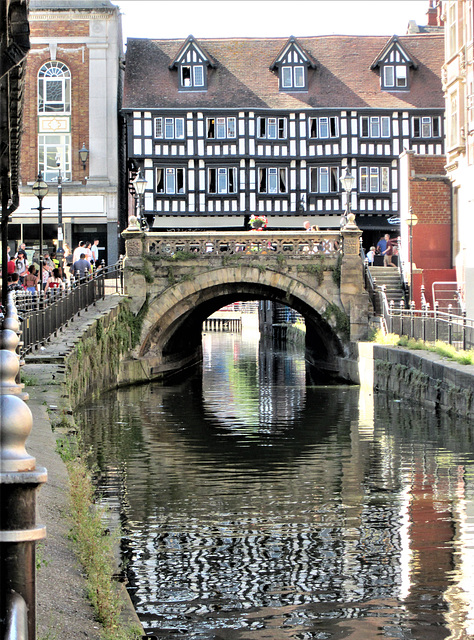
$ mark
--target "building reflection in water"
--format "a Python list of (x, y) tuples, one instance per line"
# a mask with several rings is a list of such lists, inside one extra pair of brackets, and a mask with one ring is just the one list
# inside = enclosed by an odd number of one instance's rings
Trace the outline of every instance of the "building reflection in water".
[(356, 388), (306, 387), (303, 359), (259, 351), (258, 346), (219, 334), (219, 344), (205, 345), (204, 375), (170, 387), (154, 385), (119, 391), (84, 411), (88, 429), (84, 438), (93, 447), (103, 499), (117, 511), (124, 525), (124, 549), (129, 558), (130, 590), (146, 630), (166, 638), (182, 632), (193, 638), (287, 638), (380, 637), (410, 639), (467, 638), (473, 629), (473, 537), (474, 527), (472, 426)]

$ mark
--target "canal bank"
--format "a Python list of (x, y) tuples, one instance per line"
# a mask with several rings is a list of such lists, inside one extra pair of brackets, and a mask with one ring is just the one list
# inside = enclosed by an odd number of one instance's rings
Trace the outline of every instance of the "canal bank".
[[(33, 431), (27, 442), (28, 451), (37, 458), (37, 462), (48, 469), (48, 483), (40, 490), (38, 499), (39, 521), (47, 525), (47, 539), (38, 552), (38, 639), (63, 635), (74, 640), (85, 637), (99, 638), (100, 629), (91, 606), (85, 596), (85, 580), (68, 540), (70, 522), (68, 517), (69, 497), (66, 467), (56, 451), (56, 440), (62, 433), (52, 431), (51, 424), (59, 421), (62, 413), (73, 409), (94, 387), (97, 393), (103, 388), (115, 386), (113, 375), (120, 361), (120, 344), (124, 349), (133, 332), (132, 326), (125, 327), (128, 318), (124, 299), (117, 295), (108, 295), (105, 299), (79, 316), (43, 349), (27, 357), (23, 372), (28, 382), (29, 404), (34, 416)], [(346, 363), (347, 373), (353, 381), (365, 386), (415, 400), (435, 410), (441, 408), (468, 416), (473, 416), (474, 367), (453, 364), (436, 355), (365, 343), (354, 345), (354, 357)], [(134, 610), (127, 605), (130, 620), (134, 620)]]
[[(109, 295), (94, 306), (83, 312), (78, 316), (43, 348), (27, 356), (25, 364), (22, 368), (22, 377), (26, 384), (25, 390), (29, 395), (28, 405), (33, 413), (33, 429), (27, 441), (27, 450), (48, 473), (48, 480), (38, 493), (37, 506), (37, 520), (46, 526), (48, 536), (37, 547), (37, 639), (43, 640), (65, 637), (69, 640), (101, 639), (101, 629), (87, 595), (86, 578), (74, 552), (70, 538), (71, 525), (69, 481), (66, 465), (57, 451), (57, 440), (67, 434), (68, 429), (54, 429), (54, 425), (63, 421), (64, 414), (70, 421), (70, 430), (73, 431), (70, 398), (65, 390), (68, 386), (66, 378), (68, 358), (80, 347), (92, 326), (94, 331), (99, 321), (106, 324), (116, 317), (123, 299), (120, 295)], [(123, 621), (126, 626), (140, 625), (123, 583), (116, 582), (123, 604)]]

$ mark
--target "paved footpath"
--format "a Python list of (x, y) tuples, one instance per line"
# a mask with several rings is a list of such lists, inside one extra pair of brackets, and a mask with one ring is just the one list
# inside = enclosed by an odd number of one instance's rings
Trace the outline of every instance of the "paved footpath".
[[(41, 349), (27, 356), (22, 370), (27, 378), (32, 380), (34, 384), (28, 384), (25, 389), (29, 395), (28, 405), (33, 413), (33, 428), (26, 445), (29, 454), (35, 456), (37, 466), (46, 467), (48, 474), (48, 481), (39, 491), (37, 499), (37, 521), (47, 526), (47, 537), (37, 545), (37, 640), (54, 640), (65, 637), (69, 640), (100, 639), (100, 625), (95, 621), (93, 609), (85, 595), (85, 580), (68, 539), (70, 524), (68, 517), (69, 499), (67, 471), (63, 462), (55, 450), (56, 435), (52, 432), (49, 412), (53, 416), (54, 410), (60, 403), (61, 360), (79, 339), (87, 327), (96, 319), (106, 314), (119, 303), (122, 297), (111, 293), (88, 310), (75, 317), (74, 321)], [(134, 612), (127, 608), (128, 617), (137, 623)]]

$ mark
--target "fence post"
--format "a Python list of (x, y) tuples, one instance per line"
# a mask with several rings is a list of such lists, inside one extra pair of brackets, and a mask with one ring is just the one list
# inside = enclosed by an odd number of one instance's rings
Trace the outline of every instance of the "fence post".
[(467, 350), (467, 330), (466, 332), (467, 326), (467, 321), (466, 310), (462, 310), (462, 336), (463, 350)]
[(393, 319), (394, 305), (394, 301), (392, 300), (390, 300), (389, 305), (389, 316), (390, 320), (389, 325), (389, 333), (393, 333)]
[(400, 322), (400, 335), (404, 335), (403, 331), (404, 327), (404, 317), (405, 304), (403, 300), (400, 300), (399, 304)]
[(452, 343), (452, 306), (450, 303), (448, 306), (448, 344), (451, 345)]
[(411, 333), (410, 337), (414, 338), (414, 317), (415, 307), (415, 303), (412, 299), (412, 301), (410, 301), (410, 333)]
[(429, 310), (429, 303), (425, 302), (422, 306), (422, 338), (425, 343), (426, 341), (426, 326)]
[(438, 341), (439, 335), (439, 324), (438, 320), (439, 302), (435, 300), (434, 307), (434, 320), (435, 338), (435, 342)]

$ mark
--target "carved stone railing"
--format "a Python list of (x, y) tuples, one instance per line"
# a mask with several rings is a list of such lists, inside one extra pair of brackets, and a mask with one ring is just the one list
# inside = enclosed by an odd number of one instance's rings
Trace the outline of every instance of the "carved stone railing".
[(325, 256), (336, 256), (342, 248), (342, 236), (340, 232), (288, 232), (250, 231), (246, 232), (184, 232), (146, 233), (143, 245), (144, 255), (170, 257), (179, 252), (197, 254), (204, 258), (229, 255), (236, 256), (257, 253), (263, 257), (267, 256), (272, 257), (279, 255), (306, 258), (316, 255)]

